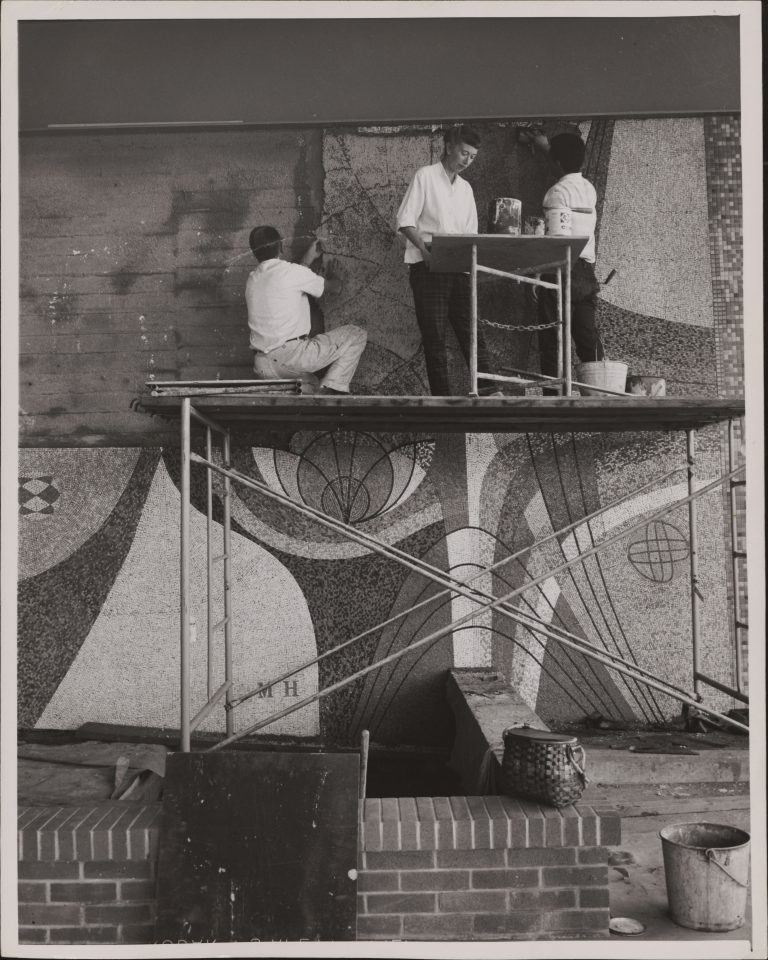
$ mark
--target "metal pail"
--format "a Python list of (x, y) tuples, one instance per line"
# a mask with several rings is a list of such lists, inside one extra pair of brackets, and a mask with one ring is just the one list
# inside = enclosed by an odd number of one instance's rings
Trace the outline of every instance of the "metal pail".
[(749, 857), (750, 835), (746, 832), (735, 827), (706, 823), (677, 823), (660, 830), (670, 916), (673, 921), (682, 927), (713, 932), (738, 929), (744, 924), (749, 880)]

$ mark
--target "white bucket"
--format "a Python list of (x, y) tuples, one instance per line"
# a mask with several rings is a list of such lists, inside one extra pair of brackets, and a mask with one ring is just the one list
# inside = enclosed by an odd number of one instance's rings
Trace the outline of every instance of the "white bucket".
[[(595, 386), (621, 393), (625, 393), (628, 368), (628, 364), (618, 361), (601, 360), (582, 363), (576, 366), (576, 382)], [(599, 396), (608, 397), (611, 395), (595, 390), (590, 390), (586, 387), (578, 387), (581, 396)]]
[(678, 823), (660, 830), (670, 916), (674, 922), (687, 928), (714, 932), (738, 929), (744, 924), (749, 876), (750, 834), (735, 827), (706, 823)]

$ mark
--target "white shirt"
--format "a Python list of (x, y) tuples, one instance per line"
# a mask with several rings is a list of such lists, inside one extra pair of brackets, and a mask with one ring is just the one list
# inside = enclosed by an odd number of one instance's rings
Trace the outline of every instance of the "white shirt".
[(245, 298), (247, 306), (251, 348), (267, 353), (289, 340), (309, 333), (311, 327), (309, 302), (307, 294), (318, 297), (322, 295), (325, 284), (324, 278), (303, 265), (295, 264), (275, 258), (260, 263), (250, 274), (246, 283)]
[(543, 201), (544, 210), (559, 207), (569, 207), (572, 212), (572, 235), (577, 236), (588, 236), (589, 240), (579, 256), (590, 263), (595, 263), (595, 242), (594, 235), (596, 224), (596, 192), (594, 186), (580, 173), (569, 173), (562, 177), (546, 194)]
[[(452, 183), (441, 162), (418, 169), (408, 188), (398, 211), (396, 224), (398, 230), (408, 226), (415, 227), (427, 243), (431, 241), (433, 234), (440, 233), (476, 234), (478, 229), (478, 217), (472, 189), (469, 183), (457, 175)], [(405, 263), (416, 263), (424, 260), (421, 252), (411, 241), (406, 239)]]

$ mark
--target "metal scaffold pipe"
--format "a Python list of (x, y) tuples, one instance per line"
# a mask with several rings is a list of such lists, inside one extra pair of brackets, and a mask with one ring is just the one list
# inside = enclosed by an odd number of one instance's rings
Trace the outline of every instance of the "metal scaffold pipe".
[[(674, 469), (649, 481), (605, 506), (498, 561), (489, 567), (481, 570), (465, 580), (460, 580), (428, 564), (421, 559), (408, 557), (421, 566), (439, 575), (441, 585), (447, 581), (467, 588), (477, 580), (495, 572), (539, 547), (551, 542), (598, 517), (658, 483), (662, 482), (680, 471)], [(276, 685), (337, 652), (421, 609), (456, 592), (451, 585), (447, 588), (394, 615), (388, 619), (278, 676), (259, 687), (234, 699), (231, 704), (235, 705), (256, 695), (263, 687)], [(398, 551), (372, 536), (360, 533), (371, 545), (376, 544), (391, 558), (399, 562)], [(347, 535), (348, 526), (341, 521), (322, 515), (325, 522)], [(248, 486), (251, 482), (260, 490), (264, 489), (263, 485), (235, 471), (239, 481)]]
[[(619, 533), (588, 549), (574, 558), (533, 579), (529, 583), (487, 603), (479, 603), (479, 607), (443, 629), (427, 636), (326, 688), (222, 741), (211, 749), (219, 749), (266, 726), (338, 690), (427, 643), (436, 641), (477, 616), (480, 612), (502, 608), (512, 598), (580, 562), (645, 525), (648, 521), (647, 517)], [(684, 702), (694, 705), (720, 720), (742, 729), (749, 729), (742, 724), (711, 710), (705, 710), (693, 699), (647, 677), (640, 678), (626, 668), (610, 662), (594, 649), (587, 650), (581, 647), (581, 652), (600, 660), (615, 670)], [(321, 523), (332, 527), (333, 522), (325, 516), (304, 505), (299, 505), (253, 480), (233, 471), (228, 471), (193, 454), (194, 460), (224, 475), (229, 474), (236, 481), (260, 490), (273, 499), (283, 500), (301, 512), (313, 516)], [(733, 474), (729, 474), (704, 486), (687, 497), (655, 512), (652, 517), (659, 518), (713, 490)], [(344, 532), (349, 538), (360, 542), (364, 536), (348, 527)], [(400, 562), (412, 568), (414, 561), (400, 558)], [(417, 571), (428, 576), (428, 572), (424, 569)], [(565, 642), (562, 638), (553, 634), (553, 638)]]

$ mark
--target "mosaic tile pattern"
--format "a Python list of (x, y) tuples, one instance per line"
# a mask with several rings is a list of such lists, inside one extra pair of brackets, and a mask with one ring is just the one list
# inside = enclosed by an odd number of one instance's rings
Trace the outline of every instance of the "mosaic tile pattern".
[(619, 272), (603, 290), (603, 299), (628, 311), (701, 327), (713, 326), (710, 266), (708, 252), (708, 218), (703, 119), (696, 118), (615, 121), (609, 168), (600, 228), (599, 275), (606, 276), (612, 268)]
[[(634, 635), (633, 647), (642, 666), (655, 672), (663, 661), (667, 680), (692, 690), (691, 631), (689, 563), (687, 559), (668, 581), (656, 582), (641, 575), (632, 564), (626, 547), (640, 536), (636, 533), (607, 549), (602, 565), (610, 574), (610, 596)], [(625, 446), (604, 446), (596, 451), (595, 462), (603, 503), (675, 467), (676, 475), (605, 513), (596, 529), (619, 531), (643, 516), (688, 495), (681, 438), (658, 437), (657, 441), (638, 435), (634, 442), (629, 434)], [(728, 636), (725, 520), (717, 490), (698, 500), (699, 576), (701, 595), (701, 671), (732, 686), (732, 658), (723, 647), (723, 636)], [(702, 443), (697, 447), (696, 487), (715, 478), (719, 473), (717, 449)], [(666, 515), (663, 522), (678, 530), (687, 545), (689, 534), (687, 506)], [(707, 704), (724, 706), (729, 702), (714, 690), (706, 693)], [(679, 705), (669, 700), (665, 708), (670, 714), (679, 713)], [(630, 454), (621, 470), (616, 471), (616, 462), (626, 452)]]
[(706, 180), (709, 215), (708, 250), (710, 263), (714, 321), (718, 347), (717, 354), (718, 391), (720, 396), (742, 396), (744, 387), (743, 316), (742, 187), (741, 172), (740, 119), (738, 115), (704, 118), (704, 149), (706, 164)]
[[(25, 724), (73, 726), (84, 718), (176, 725), (178, 462), (176, 450), (22, 450), (20, 524), (20, 716)], [(683, 464), (684, 439), (678, 434), (563, 436), (318, 437), (303, 433), (267, 441), (238, 436), (232, 455), (236, 468), (437, 565), (465, 576), (600, 506), (671, 464)], [(633, 374), (665, 377), (669, 396), (710, 396), (739, 390), (741, 313), (738, 121), (734, 117), (643, 121), (586, 120), (579, 125), (587, 140), (587, 174), (598, 190), (598, 276), (620, 272), (601, 292), (598, 317), (609, 355), (627, 361)], [(234, 573), (240, 677), (258, 684), (293, 663), (370, 629), (371, 634), (297, 679), (302, 693), (327, 685), (443, 627), (472, 608), (465, 600), (443, 598), (382, 628), (380, 623), (439, 590), (427, 580), (240, 486), (233, 497)], [(456, 663), (501, 669), (545, 720), (572, 719), (589, 713), (645, 719), (678, 713), (678, 704), (642, 690), (556, 643), (548, 642), (496, 613), (480, 615), (444, 639), (418, 649), (269, 730), (356, 739), (365, 727), (380, 742), (448, 745), (451, 725), (442, 687), (445, 670)], [(355, 387), (361, 391), (413, 395), (426, 392), (422, 352), (393, 215), (414, 169), (440, 156), (440, 134), (425, 128), (323, 131), (323, 207), (320, 227), (329, 253), (339, 259), (345, 290), (325, 311), (327, 325), (361, 322), (370, 335)], [(599, 555), (520, 594), (518, 606), (649, 667), (669, 662), (669, 678), (690, 687), (689, 594), (682, 544), (687, 535), (686, 511), (675, 511), (660, 529), (676, 545), (669, 562), (651, 562), (647, 527)], [(521, 197), (524, 215), (537, 213), (551, 177), (545, 165), (517, 144), (514, 121), (482, 125), (483, 147), (470, 175), (481, 216), (496, 195)], [(718, 494), (701, 501), (702, 666), (715, 677), (731, 684), (732, 663), (721, 640), (728, 630), (727, 560), (723, 502)], [(508, 592), (648, 514), (683, 489), (678, 475), (629, 503), (482, 581), (495, 595)], [(533, 306), (523, 290), (491, 280), (480, 291), (481, 316), (515, 325), (529, 322)], [(537, 370), (536, 335), (490, 330), (489, 347), (495, 363)], [(713, 428), (697, 437), (697, 479), (703, 483), (722, 466), (722, 436)], [(195, 552), (202, 554), (205, 477), (192, 471)], [(275, 690), (250, 704), (243, 722), (258, 717), (294, 691)], [(466, 368), (455, 344), (449, 349), (456, 392), (467, 388)], [(195, 563), (197, 650), (202, 645), (201, 568)], [(205, 683), (196, 658), (193, 696), (202, 703)], [(221, 521), (220, 484), (215, 481), (214, 518)]]
[[(65, 729), (90, 721), (169, 727), (178, 726), (179, 624), (178, 535), (179, 496), (161, 461), (157, 469), (132, 544), (114, 584), (72, 666), (42, 715), (38, 725)], [(288, 669), (315, 656), (314, 630), (307, 606), (297, 583), (271, 554), (236, 533), (232, 537), (232, 566), (233, 668), (238, 695), (254, 689)], [(190, 547), (190, 596), (198, 633), (191, 650), (191, 700), (193, 714), (206, 700), (205, 517), (195, 510), (191, 518)], [(317, 689), (317, 667), (312, 667), (263, 696), (257, 696), (236, 709), (236, 729), (241, 729), (288, 704), (292, 698), (308, 696)], [(313, 735), (318, 733), (318, 711), (315, 703), (270, 726), (270, 734)], [(213, 690), (223, 682), (223, 633), (217, 634)], [(224, 730), (223, 709), (205, 720), (199, 729)], [(222, 583), (217, 584), (213, 600), (216, 620), (223, 616)], [(221, 529), (214, 530), (216, 541), (221, 543)]]
[[(158, 455), (156, 451), (128, 450), (111, 462), (134, 464), (117, 502), (99, 526), (90, 527), (91, 516), (84, 518), (78, 509), (72, 510), (73, 541), (80, 544), (84, 528), (89, 530), (89, 537), (64, 559), (48, 567), (57, 554), (52, 551), (45, 557), (43, 572), (28, 576), (20, 582), (18, 589), (18, 722), (21, 727), (35, 727), (55, 691), (66, 675), (98, 616), (129, 551), (141, 514)], [(35, 451), (35, 456), (51, 455), (49, 462), (57, 462), (57, 476), (77, 477), (79, 461), (83, 464), (82, 477), (85, 482), (81, 490), (73, 492), (73, 502), (87, 507), (88, 481), (92, 481), (90, 470), (95, 462), (90, 452), (71, 449), (66, 451)], [(46, 526), (68, 516), (63, 509), (59, 515), (29, 525), (40, 534), (34, 538), (29, 533), (19, 535), (19, 570), (30, 570), (42, 564), (35, 556), (38, 551), (46, 555)], [(65, 521), (56, 531), (60, 538), (53, 548), (61, 550), (67, 534)], [(93, 510), (98, 515), (101, 505), (97, 501)], [(22, 451), (25, 459), (31, 451)]]
[(715, 344), (713, 331), (629, 312), (601, 299), (598, 303), (597, 320), (608, 356), (627, 363), (631, 374), (661, 377), (666, 380), (666, 396), (712, 397), (716, 391)]
[(52, 515), (55, 511), (57, 502), (60, 496), (60, 491), (56, 484), (54, 476), (19, 477), (19, 516), (31, 519), (37, 519)]
[[(704, 123), (709, 213), (709, 239), (716, 345), (718, 396), (742, 396), (744, 392), (744, 309), (742, 279), (743, 258), (742, 243), (742, 194), (740, 128), (740, 117), (734, 116), (706, 117)], [(741, 642), (745, 665), (747, 661), (747, 630), (736, 632), (733, 593), (738, 593), (740, 621), (748, 623), (747, 567), (745, 562), (738, 562), (736, 584), (729, 566), (729, 609), (733, 642)], [(746, 492), (743, 487), (736, 490), (736, 550), (744, 549), (746, 525)], [(728, 436), (726, 424), (721, 428), (722, 470), (728, 470)], [(723, 491), (723, 510), (731, 511), (730, 493)], [(737, 445), (744, 441), (738, 424), (735, 433)], [(745, 671), (744, 682), (749, 681)]]
[[(18, 576), (22, 579), (39, 574), (67, 558), (99, 530), (115, 507), (131, 477), (139, 457), (139, 451), (134, 449), (104, 448), (100, 449), (22, 449), (19, 453), (20, 488), (19, 549)], [(54, 490), (37, 490), (44, 477)], [(34, 487), (37, 501), (27, 497)], [(40, 509), (41, 504), (51, 509)]]

